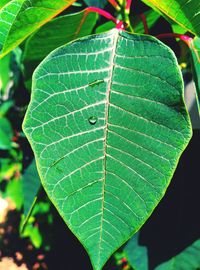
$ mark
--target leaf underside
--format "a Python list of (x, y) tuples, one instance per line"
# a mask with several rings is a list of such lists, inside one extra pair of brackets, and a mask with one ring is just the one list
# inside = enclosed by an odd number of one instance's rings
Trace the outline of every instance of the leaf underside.
[(114, 29), (106, 33), (81, 39), (55, 50), (43, 61), (34, 74), (31, 104), (26, 115), (23, 128), (33, 148), (42, 183), (50, 198), (69, 227), (85, 247), (89, 254), (95, 270), (101, 269), (111, 254), (133, 235), (144, 223), (163, 196), (173, 174), (179, 158), (188, 143), (191, 136), (190, 124), (183, 99), (183, 84), (177, 63), (171, 50), (159, 41), (149, 36), (141, 35), (134, 35)]
[(66, 8), (72, 4), (76, 0), (16, 0), (12, 0), (5, 6), (0, 10), (0, 58), (16, 47), (28, 36), (41, 26), (63, 11)]
[(166, 0), (162, 1), (158, 0), (142, 0), (144, 3), (166, 15), (170, 18), (189, 31), (197, 35), (200, 35), (200, 1), (198, 0)]

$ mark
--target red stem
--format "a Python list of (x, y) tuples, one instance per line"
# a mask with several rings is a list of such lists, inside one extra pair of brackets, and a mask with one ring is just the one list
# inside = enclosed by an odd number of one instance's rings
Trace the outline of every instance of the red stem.
[(131, 6), (132, 0), (127, 0), (126, 3), (126, 8), (125, 8), (129, 13)]
[(116, 28), (119, 29), (123, 29), (125, 28), (123, 22), (119, 20), (114, 17), (108, 12), (96, 7), (89, 7), (85, 9), (89, 12), (95, 12), (103, 16), (109, 20), (113, 21), (116, 25)]
[(139, 15), (142, 21), (144, 27), (145, 33), (145, 34), (149, 34), (149, 31), (147, 22), (146, 18), (144, 14), (141, 14)]
[(117, 2), (114, 0), (108, 0), (109, 3), (118, 11), (121, 9)]
[(167, 33), (163, 34), (160, 34), (156, 36), (158, 39), (171, 38), (178, 38), (184, 42), (189, 46), (190, 46), (190, 44), (193, 39), (190, 37), (189, 36), (175, 33)]

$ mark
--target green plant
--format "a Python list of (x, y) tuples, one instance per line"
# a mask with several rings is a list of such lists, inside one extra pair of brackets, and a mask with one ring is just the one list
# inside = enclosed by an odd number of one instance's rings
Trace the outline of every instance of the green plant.
[[(75, 14), (67, 13), (56, 16), (76, 1), (27, 1), (11, 0), (0, 9), (0, 54), (2, 67), (9, 68), (11, 54), (15, 54), (16, 61), (22, 70), (26, 87), (30, 90), (32, 85), (31, 101), (27, 111), (23, 125), (23, 130), (33, 149), (41, 182), (48, 196), (66, 223), (88, 251), (95, 270), (100, 270), (111, 255), (141, 228), (164, 195), (176, 168), (179, 158), (189, 142), (192, 135), (190, 120), (185, 106), (183, 81), (178, 62), (172, 50), (159, 40), (173, 38), (191, 51), (191, 61), (187, 59), (188, 68), (192, 66), (197, 93), (197, 99), (199, 103), (199, 65), (199, 39), (200, 29), (199, 20), (200, 8), (198, 0), (186, 1), (143, 1), (152, 8), (144, 14), (140, 14), (140, 19), (132, 13), (135, 1), (109, 1), (115, 9), (114, 15), (102, 9), (106, 1), (84, 1), (89, 5), (93, 2), (98, 6), (82, 9), (83, 2), (79, 1), (81, 11)], [(17, 145), (11, 143), (13, 135), (9, 121), (4, 117), (7, 111), (0, 116), (1, 133), (0, 148), (10, 150)], [(154, 37), (148, 31), (156, 22), (163, 15), (178, 33), (161, 33)], [(27, 196), (24, 204), (27, 221), (35, 202), (39, 186), (38, 181), (33, 182), (34, 189)], [(9, 78), (2, 75), (2, 100), (6, 99), (5, 94)], [(105, 17), (110, 21), (102, 24), (97, 14)], [(20, 52), (9, 52), (20, 44)]]

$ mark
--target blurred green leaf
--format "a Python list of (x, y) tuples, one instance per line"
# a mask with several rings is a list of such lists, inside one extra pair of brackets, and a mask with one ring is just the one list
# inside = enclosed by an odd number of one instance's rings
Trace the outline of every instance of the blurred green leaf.
[(41, 234), (38, 227), (31, 223), (28, 223), (25, 228), (23, 232), (20, 236), (23, 238), (29, 237), (31, 241), (35, 248), (40, 248), (42, 244), (43, 239), (42, 238)]
[(12, 142), (13, 132), (10, 122), (5, 118), (1, 117), (0, 120), (0, 149), (3, 150), (8, 150), (10, 149), (12, 144), (11, 144)]
[(100, 26), (97, 27), (95, 32), (98, 33), (102, 33), (112, 29), (115, 28), (115, 23), (111, 21), (109, 21), (105, 23), (100, 25)]
[(52, 51), (56, 48), (69, 42), (80, 37), (90, 35), (96, 23), (98, 16), (96, 13), (89, 13), (85, 10), (78, 13), (63, 16), (55, 19), (48, 23), (42, 27), (36, 32), (26, 41), (23, 56), (23, 62), (25, 67), (24, 71), (26, 80), (28, 80), (27, 84), (29, 89), (31, 84), (31, 77), (34, 70), (41, 61)]
[(37, 29), (46, 23), (65, 9), (72, 4), (76, 0), (39, 0), (13, 0), (9, 3), (0, 10), (0, 57), (2, 57), (10, 51), (16, 47), (27, 37)]
[(146, 247), (140, 245), (139, 242), (139, 233), (137, 233), (129, 240), (124, 250), (124, 251), (129, 262), (131, 266), (134, 270), (148, 270), (148, 252)]
[(200, 38), (196, 37), (192, 40), (190, 44), (190, 48), (192, 56), (192, 67), (193, 75), (195, 83), (196, 89), (197, 101), (199, 112), (200, 115)]
[(0, 60), (0, 97), (1, 99), (4, 94), (5, 94), (7, 87), (8, 84), (10, 79), (10, 64), (11, 54), (9, 54), (7, 55), (1, 59)]
[(8, 101), (6, 101), (1, 104), (3, 105), (0, 105), (0, 118), (6, 115), (10, 108), (13, 106), (14, 102), (15, 101), (10, 100)]
[(172, 258), (168, 261), (158, 266), (155, 270), (196, 270), (200, 268), (200, 240), (196, 240), (192, 245), (188, 247), (183, 251), (176, 256)]
[(6, 191), (5, 192), (4, 197), (9, 198), (15, 203), (17, 211), (18, 210), (20, 210), (23, 204), (23, 197), (22, 184), (22, 180), (20, 179), (13, 179), (9, 181), (6, 187)]

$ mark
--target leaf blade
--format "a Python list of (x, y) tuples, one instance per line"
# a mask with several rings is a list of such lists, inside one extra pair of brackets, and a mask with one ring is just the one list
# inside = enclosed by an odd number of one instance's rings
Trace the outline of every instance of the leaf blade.
[(1, 28), (0, 37), (0, 59), (10, 51), (16, 47), (28, 36), (32, 33), (38, 28), (47, 22), (60, 13), (74, 2), (76, 0), (65, 0), (53, 1), (44, 1), (30, 0), (32, 1), (24, 0), (13, 0), (10, 2), (0, 10), (0, 30)]
[(197, 35), (200, 35), (199, 23), (200, 15), (200, 8), (199, 1), (197, 0), (190, 1), (180, 0), (171, 1), (171, 0), (164, 1), (154, 0), (143, 0), (144, 3), (157, 10), (159, 10), (166, 15), (171, 19), (176, 22), (181, 26), (191, 32)]
[[(116, 249), (126, 241), (142, 226), (164, 194), (176, 167), (180, 155), (188, 143), (191, 136), (191, 129), (183, 98), (183, 86), (177, 62), (170, 49), (154, 38), (141, 35), (132, 35), (115, 29), (110, 32), (81, 39), (64, 46), (50, 54), (38, 68), (34, 74), (33, 94), (31, 104), (26, 115), (23, 128), (34, 150), (43, 185), (61, 215), (71, 230), (75, 233), (88, 252), (95, 270), (101, 269), (107, 260)], [(155, 64), (159, 58), (159, 68), (155, 70)], [(39, 119), (45, 114), (45, 118), (41, 123)], [(91, 123), (91, 117), (97, 119)]]

